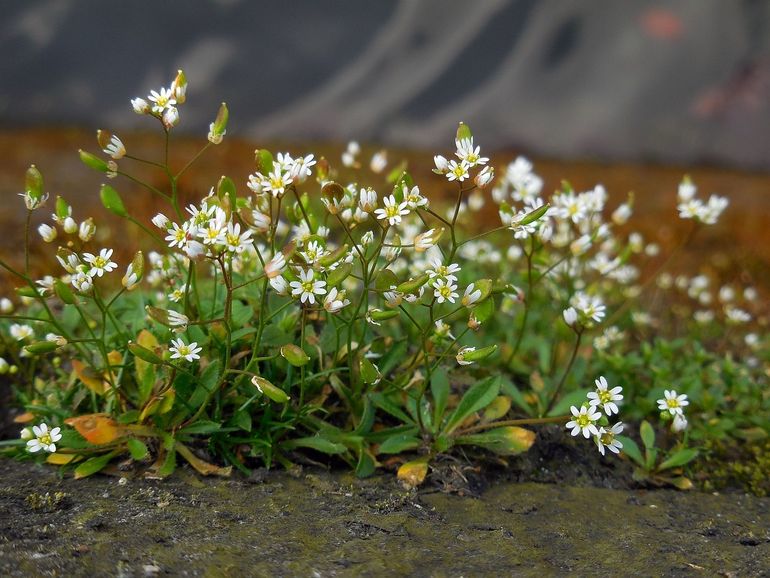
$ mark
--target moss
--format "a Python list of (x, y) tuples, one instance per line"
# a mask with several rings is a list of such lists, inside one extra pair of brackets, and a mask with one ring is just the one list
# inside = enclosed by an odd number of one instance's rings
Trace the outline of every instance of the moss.
[(58, 491), (53, 493), (47, 492), (44, 494), (34, 492), (27, 495), (25, 501), (32, 510), (41, 510), (49, 512), (55, 511), (63, 507), (66, 503), (68, 497), (68, 493)]
[(707, 491), (730, 489), (737, 489), (748, 492), (761, 497), (770, 495), (770, 439), (739, 444), (733, 442), (727, 443), (719, 441), (707, 442), (705, 458), (699, 462), (696, 477), (701, 480), (701, 488)]

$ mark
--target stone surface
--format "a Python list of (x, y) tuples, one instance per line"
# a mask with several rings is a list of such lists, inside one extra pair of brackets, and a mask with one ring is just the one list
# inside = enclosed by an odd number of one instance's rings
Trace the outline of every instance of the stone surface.
[(0, 462), (0, 569), (2, 576), (362, 576), (527, 576), (576, 575), (765, 576), (770, 558), (770, 499), (735, 495), (720, 496), (668, 491), (640, 492), (534, 484), (500, 483), (474, 499), (424, 491), (411, 493), (397, 486), (392, 475), (363, 480), (318, 472), (292, 477), (285, 473), (269, 473), (258, 482), (201, 479), (183, 470), (164, 482), (133, 481), (99, 476), (82, 480), (60, 479), (55, 469), (4, 460)]

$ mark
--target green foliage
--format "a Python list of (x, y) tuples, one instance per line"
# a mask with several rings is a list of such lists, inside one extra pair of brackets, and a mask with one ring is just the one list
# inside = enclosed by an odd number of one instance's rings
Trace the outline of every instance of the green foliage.
[[(618, 437), (640, 480), (687, 485), (682, 471), (698, 458), (697, 445), (713, 439), (760, 439), (770, 431), (767, 342), (747, 320), (745, 332), (733, 327), (760, 307), (732, 296), (715, 321), (693, 325), (692, 298), (702, 302), (703, 280), (686, 279), (675, 306), (655, 319), (655, 339), (649, 335), (653, 317), (644, 300), (648, 282), (637, 283), (635, 262), (646, 248), (623, 228), (625, 212), (606, 216), (603, 188), (578, 193), (567, 182), (547, 201), (539, 196), (542, 183), (524, 158), (511, 163), (486, 194), (494, 176), (466, 124), (458, 125), (455, 161), (436, 156), (435, 178), (449, 187), (449, 206), (434, 206), (416, 184), (405, 162), (383, 169), (384, 155), (373, 158), (374, 174), (364, 174), (352, 144), (339, 167), (329, 160), (256, 150), (254, 171), (245, 186), (219, 174), (210, 194), (183, 212), (178, 182), (192, 162), (225, 137), (230, 112), (223, 103), (200, 152), (185, 165), (170, 167), (165, 160), (135, 158), (115, 135), (100, 130), (97, 141), (106, 158), (80, 150), (80, 159), (91, 169), (143, 185), (157, 197), (162, 212), (147, 223), (135, 215), (136, 207), (109, 184), (99, 189), (103, 207), (145, 233), (145, 244), (131, 248), (133, 259), (123, 263), (96, 231), (99, 221), (89, 217), (78, 224), (66, 199), (56, 198), (54, 223), (39, 229), (45, 242), (61, 241), (51, 278), (31, 279), (28, 243), (23, 266), (1, 260), (0, 266), (18, 281), (21, 309), (0, 319), (2, 373), (7, 373), (30, 417), (63, 427), (61, 441), (38, 436), (56, 462), (85, 477), (128, 455), (147, 476), (170, 476), (180, 458), (204, 475), (226, 475), (262, 464), (289, 466), (299, 453), (344, 462), (361, 477), (413, 454), (398, 474), (409, 485), (425, 480), (434, 457), (459, 445), (507, 456), (525, 452), (535, 441), (535, 430), (523, 427), (572, 420), (599, 376), (623, 387), (623, 421), (638, 422), (643, 451), (631, 437)], [(158, 122), (165, 139), (178, 122), (187, 80), (181, 72), (170, 88), (152, 101), (134, 100), (134, 110)], [(666, 410), (655, 425), (647, 421), (668, 389), (689, 395), (690, 423), (674, 422)], [(26, 174), (24, 200), (30, 219), (46, 200), (41, 173), (33, 165)], [(494, 199), (503, 225), (482, 230), (473, 213)], [(605, 410), (590, 436), (609, 445), (611, 411)], [(133, 174), (135, 162), (159, 170), (151, 185)], [(706, 213), (695, 218), (705, 225), (716, 216)], [(719, 328), (731, 325), (733, 341)]]

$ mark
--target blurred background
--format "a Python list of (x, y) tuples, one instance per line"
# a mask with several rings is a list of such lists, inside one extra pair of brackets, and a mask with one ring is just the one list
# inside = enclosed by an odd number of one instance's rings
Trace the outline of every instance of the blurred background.
[(231, 107), (232, 135), (256, 139), (341, 141), (353, 138), (393, 146), (432, 149), (446, 144), (459, 120), (470, 124), (488, 148), (522, 150), (551, 157), (691, 163), (704, 162), (770, 170), (770, 4), (767, 0), (575, 1), (553, 0), (294, 0), (286, 2), (244, 0), (135, 2), (111, 0), (3, 0), (0, 30), (0, 122), (4, 128), (46, 125), (144, 129), (148, 120), (131, 114), (129, 98), (167, 84), (177, 68), (184, 68), (191, 85), (190, 104), (184, 108), (183, 131), (204, 132), (222, 99)]
[[(252, 169), (255, 146), (325, 154), (336, 161), (349, 138), (362, 142), (366, 155), (383, 146), (393, 149), (393, 163), (402, 155), (427, 182), (442, 185), (429, 171), (433, 153), (449, 154), (457, 121), (465, 121), (498, 167), (520, 153), (532, 157), (551, 191), (566, 177), (580, 190), (602, 181), (617, 205), (631, 189), (637, 193), (637, 209), (648, 217), (650, 234), (665, 245), (674, 235), (667, 224), (676, 221), (675, 191), (684, 172), (692, 173), (703, 194), (723, 193), (733, 200), (722, 229), (711, 229), (699, 247), (724, 251), (722, 262), (749, 263), (751, 271), (761, 271), (770, 261), (768, 237), (770, 149), (770, 0), (581, 0), (341, 0), (245, 1), (0, 0), (0, 194), (7, 199), (22, 188), (24, 170), (33, 161), (43, 170), (50, 193), (98, 201), (99, 178), (77, 162), (77, 148), (98, 152), (93, 131), (102, 127), (118, 133), (134, 154), (156, 154), (162, 140), (155, 122), (133, 113), (129, 100), (169, 84), (178, 68), (185, 69), (190, 87), (175, 136), (180, 163), (196, 152), (222, 100), (231, 111), (227, 137), (186, 179), (189, 197), (201, 196), (224, 172), (242, 184)], [(13, 240), (23, 219), (23, 205), (15, 199), (0, 206), (0, 222)], [(115, 179), (120, 191), (132, 191), (130, 183)]]

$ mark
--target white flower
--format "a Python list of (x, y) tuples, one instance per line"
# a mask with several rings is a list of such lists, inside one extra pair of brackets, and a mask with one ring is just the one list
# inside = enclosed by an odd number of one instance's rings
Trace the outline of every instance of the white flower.
[(349, 167), (354, 167), (356, 164), (356, 157), (360, 152), (360, 147), (357, 141), (350, 141), (347, 146), (346, 150), (341, 156), (342, 161), (344, 166)]
[(131, 100), (131, 104), (135, 113), (140, 114), (145, 114), (149, 112), (150, 108), (149, 103), (145, 100), (141, 98), (135, 98)]
[(453, 160), (448, 162), (446, 176), (449, 181), (457, 181), (462, 182), (469, 177), (468, 171), (469, 167), (468, 163), (464, 160), (459, 163)]
[(460, 271), (461, 269), (459, 265), (455, 263), (448, 265), (443, 265), (439, 259), (436, 259), (431, 262), (432, 268), (426, 271), (431, 279), (436, 277), (445, 279), (449, 281), (456, 281), (457, 277), (453, 274)]
[(129, 291), (133, 290), (138, 284), (139, 278), (137, 274), (133, 270), (133, 263), (130, 263), (127, 268), (126, 272), (122, 280), (122, 285)]
[(301, 254), (305, 260), (307, 264), (311, 265), (315, 263), (322, 258), (328, 253), (319, 242), (315, 241), (310, 241), (307, 245), (305, 249)]
[(175, 332), (182, 332), (186, 330), (189, 323), (189, 318), (185, 315), (176, 311), (172, 310), (167, 311), (168, 322), (171, 327), (173, 327)]
[(589, 405), (602, 407), (607, 416), (619, 413), (618, 405), (614, 403), (623, 399), (622, 391), (622, 387), (618, 386), (610, 389), (604, 376), (600, 376), (596, 381), (595, 379), (596, 391), (588, 393)]
[(185, 344), (181, 338), (180, 339), (172, 340), (171, 345), (169, 349), (172, 354), (170, 359), (185, 359), (188, 363), (201, 358), (199, 354), (203, 349), (198, 346), (197, 342), (192, 342), (188, 345)]
[(623, 444), (615, 438), (623, 431), (624, 427), (622, 422), (618, 422), (608, 429), (600, 426), (598, 435), (595, 436), (595, 440), (600, 453), (605, 456), (605, 448), (616, 454), (623, 448)]
[(569, 307), (563, 311), (563, 317), (566, 324), (571, 327), (577, 322), (578, 317), (577, 312), (574, 307)]
[(31, 326), (24, 324), (12, 324), (9, 329), (10, 336), (18, 341), (22, 341), (28, 338), (34, 337), (34, 331)]
[[(169, 108), (173, 108), (176, 104), (176, 100), (172, 91), (172, 90), (165, 88), (161, 88), (159, 92), (152, 90), (148, 98), (153, 104), (151, 109), (154, 114), (161, 115)], [(136, 105), (134, 105), (134, 109), (136, 110)]]
[(89, 218), (79, 224), (78, 235), (79, 239), (84, 242), (88, 242), (94, 235), (96, 231), (95, 225), (92, 219)]
[(291, 184), (292, 178), (289, 173), (282, 170), (279, 165), (275, 165), (273, 171), (267, 176), (258, 175), (262, 178), (260, 184), (262, 189), (272, 193), (273, 197), (277, 198), (283, 196), (286, 188)]
[(39, 425), (31, 427), (35, 438), (27, 440), (27, 451), (34, 453), (43, 450), (53, 454), (56, 450), (55, 442), (58, 442), (62, 437), (60, 428), (56, 427), (50, 430), (45, 422)]
[(315, 162), (314, 155), (310, 154), (309, 155), (295, 159), (291, 166), (289, 168), (290, 177), (298, 183), (304, 182), (306, 178), (312, 175), (311, 167), (317, 163)]
[(323, 295), (327, 293), (325, 287), (327, 282), (318, 280), (314, 280), (314, 273), (312, 269), (300, 270), (300, 281), (292, 281), (290, 285), (292, 289), (292, 296), (296, 297), (299, 296), (301, 303), (309, 302), (311, 304), (315, 304), (315, 295)]
[(428, 199), (421, 194), (418, 186), (413, 186), (410, 191), (405, 183), (402, 188), (404, 201), (406, 202), (409, 208), (413, 210), (422, 207), (427, 207), (428, 203)]
[(157, 213), (150, 221), (157, 227), (164, 230), (168, 229), (169, 224), (170, 220), (162, 213)]
[(117, 264), (111, 261), (112, 249), (102, 248), (98, 256), (87, 252), (83, 254), (83, 259), (92, 266), (91, 267), (87, 274), (92, 277), (97, 276), (102, 277), (105, 272), (110, 272), (116, 268), (117, 268)]
[(490, 159), (480, 156), (480, 146), (474, 146), (473, 137), (470, 138), (456, 139), (456, 155), (461, 161), (466, 163), (468, 167), (473, 167), (477, 165), (485, 165)]
[(169, 129), (178, 124), (179, 120), (179, 115), (177, 107), (168, 107), (164, 113), (163, 112), (162, 121), (165, 127)]
[(14, 310), (14, 306), (12, 301), (5, 297), (0, 300), (0, 311), (4, 314), (11, 314)]
[(285, 268), (286, 264), (285, 255), (281, 252), (275, 254), (271, 260), (266, 264), (264, 270), (267, 277), (272, 280), (277, 277), (282, 273)]
[(232, 253), (239, 254), (243, 253), (247, 248), (251, 246), (251, 238), (252, 231), (248, 230), (241, 234), (240, 231), (240, 224), (231, 222), (229, 222), (224, 237), (225, 244), (227, 250)]
[(630, 217), (632, 213), (631, 207), (628, 203), (624, 203), (619, 206), (616, 209), (612, 214), (611, 218), (614, 223), (618, 225), (622, 225), (626, 223)]
[(419, 253), (426, 251), (435, 245), (441, 233), (441, 230), (437, 235), (435, 229), (431, 229), (414, 237), (413, 244), (415, 251)]
[(168, 233), (165, 239), (168, 243), (170, 248), (177, 247), (181, 249), (185, 246), (193, 234), (197, 234), (197, 230), (187, 222), (184, 222), (181, 228), (177, 223), (172, 223), (172, 227), (168, 229)]
[(491, 166), (487, 166), (482, 169), (476, 176), (474, 179), (474, 182), (479, 189), (483, 189), (487, 187), (494, 177), (494, 170)]
[(112, 135), (109, 142), (106, 147), (102, 150), (114, 159), (118, 160), (125, 156), (126, 152), (127, 152), (125, 147), (120, 138), (114, 135)]
[(676, 413), (673, 419), (671, 428), (674, 432), (678, 433), (685, 430), (688, 426), (688, 421), (686, 417), (682, 414)]
[(570, 304), (580, 313), (588, 319), (591, 319), (598, 323), (604, 318), (606, 309), (601, 299), (596, 296), (590, 296), (582, 292), (578, 292), (573, 297)]
[(381, 220), (388, 220), (390, 226), (399, 224), (404, 216), (408, 215), (409, 213), (406, 202), (398, 203), (393, 195), (391, 195), (383, 199), (384, 204), (384, 208), (382, 208), (375, 210), (375, 216)]
[(658, 408), (662, 411), (668, 411), (673, 416), (678, 414), (683, 415), (683, 407), (690, 405), (686, 394), (679, 394), (679, 396), (675, 390), (664, 390), (664, 398), (657, 400)]
[(272, 288), (280, 295), (288, 295), (288, 284), (284, 277), (280, 276), (269, 278), (269, 282)]
[(459, 294), (455, 291), (457, 287), (452, 280), (439, 279), (433, 283), (434, 292), (434, 296), (439, 304), (449, 301), (450, 303), (454, 303)]
[(375, 173), (379, 174), (384, 170), (387, 165), (387, 155), (386, 151), (379, 151), (374, 154), (370, 162), (370, 169)]
[(474, 347), (462, 347), (458, 352), (456, 356), (456, 361), (461, 365), (469, 365), (475, 362), (469, 361), (465, 359), (466, 354), (471, 353), (477, 349)]
[(41, 224), (38, 228), (38, 232), (45, 242), (49, 243), (55, 240), (57, 236), (57, 229), (47, 224)]
[(739, 308), (732, 306), (727, 306), (724, 310), (726, 317), (727, 322), (733, 324), (738, 324), (745, 323), (751, 321), (751, 315), (747, 312)]
[(71, 277), (71, 282), (76, 290), (82, 293), (88, 293), (93, 287), (93, 281), (91, 277), (86, 272), (80, 271)]
[(434, 326), (435, 324), (435, 333), (437, 337), (441, 338), (445, 338), (456, 339), (451, 332), (451, 327), (442, 320), (436, 320)]
[(587, 439), (592, 435), (597, 436), (600, 432), (594, 423), (600, 419), (601, 413), (597, 412), (594, 406), (590, 406), (582, 405), (579, 411), (573, 404), (570, 409), (574, 419), (566, 423), (567, 429), (571, 429), (571, 436), (577, 436), (580, 432)]
[(324, 300), (324, 308), (330, 313), (336, 313), (351, 302), (346, 298), (346, 291), (338, 291), (336, 287), (332, 287)]
[(449, 162), (444, 156), (440, 155), (434, 155), (434, 161), (435, 167), (434, 172), (441, 175), (446, 174), (449, 170)]
[(482, 293), (480, 289), (475, 289), (474, 283), (472, 283), (467, 286), (463, 296), (461, 302), (465, 307), (469, 307), (477, 302), (481, 297)]

